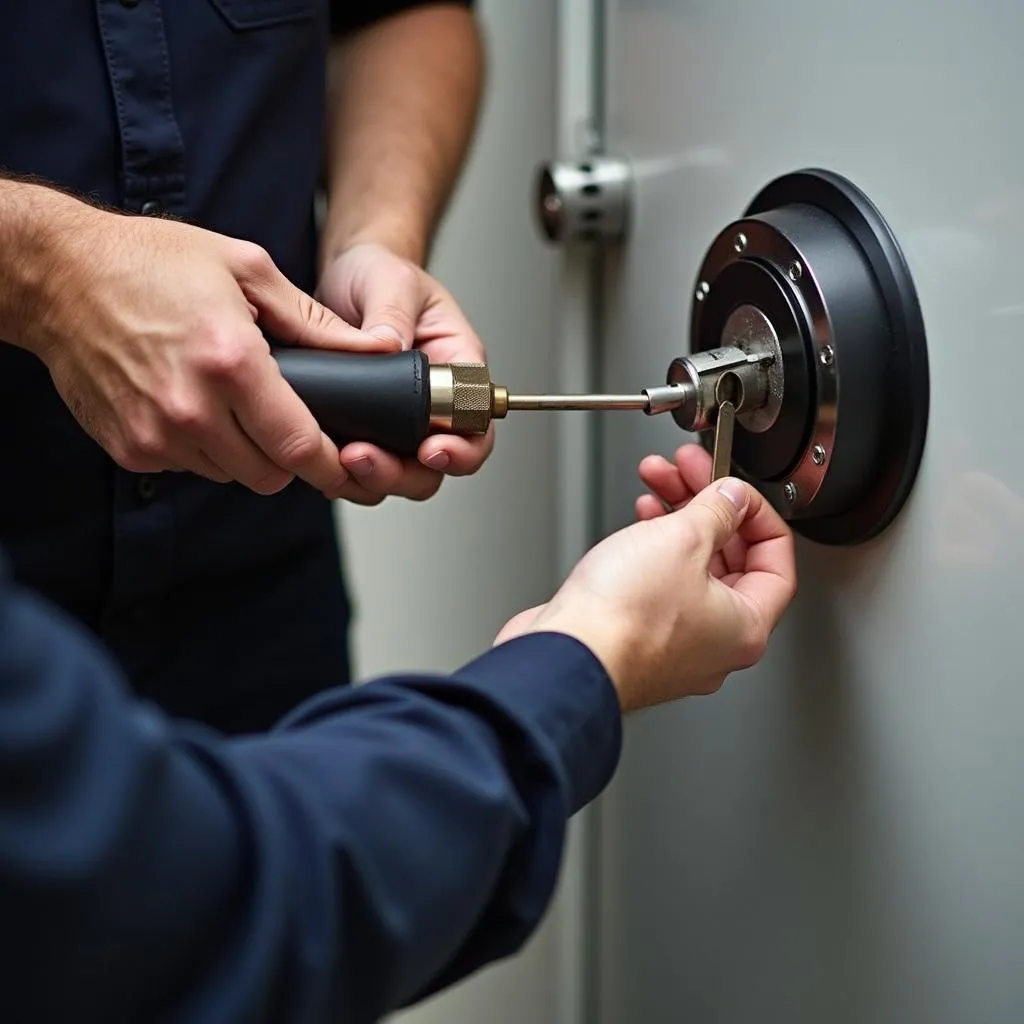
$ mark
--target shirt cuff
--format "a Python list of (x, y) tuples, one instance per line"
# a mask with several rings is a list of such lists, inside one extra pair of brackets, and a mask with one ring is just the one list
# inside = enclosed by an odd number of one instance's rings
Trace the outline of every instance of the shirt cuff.
[(532, 736), (544, 744), (562, 766), (570, 800), (571, 815), (598, 796), (611, 779), (618, 764), (622, 743), (622, 717), (617, 693), (603, 665), (589, 649), (575, 638), (559, 633), (534, 633), (506, 642), (469, 663), (452, 676), (461, 685), (477, 691), (512, 717)]

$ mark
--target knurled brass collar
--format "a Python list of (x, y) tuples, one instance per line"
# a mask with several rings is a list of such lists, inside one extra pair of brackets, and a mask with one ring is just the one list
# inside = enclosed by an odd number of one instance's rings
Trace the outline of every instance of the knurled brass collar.
[(433, 430), (463, 435), (482, 434), (486, 432), (493, 417), (501, 418), (506, 415), (508, 406), (507, 388), (492, 386), (487, 364), (452, 363), (431, 365), (430, 370), (430, 426)]

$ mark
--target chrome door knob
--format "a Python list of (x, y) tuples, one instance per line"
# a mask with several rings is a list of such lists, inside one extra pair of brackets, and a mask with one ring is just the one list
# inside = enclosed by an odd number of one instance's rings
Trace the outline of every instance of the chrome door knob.
[(626, 161), (596, 156), (577, 161), (547, 162), (538, 169), (535, 186), (535, 211), (538, 224), (546, 240), (552, 243), (623, 238), (627, 234), (632, 194), (630, 166)]

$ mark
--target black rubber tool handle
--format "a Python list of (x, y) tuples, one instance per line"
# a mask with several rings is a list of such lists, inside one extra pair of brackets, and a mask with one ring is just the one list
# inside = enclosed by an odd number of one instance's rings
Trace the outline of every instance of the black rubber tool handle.
[(397, 455), (413, 455), (429, 433), (430, 403), (429, 363), (425, 354), (416, 350), (386, 355), (366, 355), (297, 348), (276, 348), (274, 353), (284, 377), (309, 408), (325, 433), (339, 446), (355, 441), (367, 441)]

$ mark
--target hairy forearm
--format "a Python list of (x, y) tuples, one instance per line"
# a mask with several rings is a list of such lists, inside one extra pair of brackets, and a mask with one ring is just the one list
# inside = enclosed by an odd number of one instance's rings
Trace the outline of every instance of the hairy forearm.
[(89, 219), (98, 215), (97, 209), (58, 190), (31, 182), (0, 177), (0, 339), (40, 354), (48, 343), (49, 298), (61, 275), (62, 255), (71, 239), (82, 241), (82, 234)]
[(419, 264), (425, 263), (434, 233), (459, 176), (475, 128), (483, 85), (484, 59), (482, 37), (472, 13), (460, 5), (439, 3), (392, 16), (355, 33), (333, 47), (328, 102), (328, 211), (321, 252), (326, 261), (361, 241), (381, 243)]

